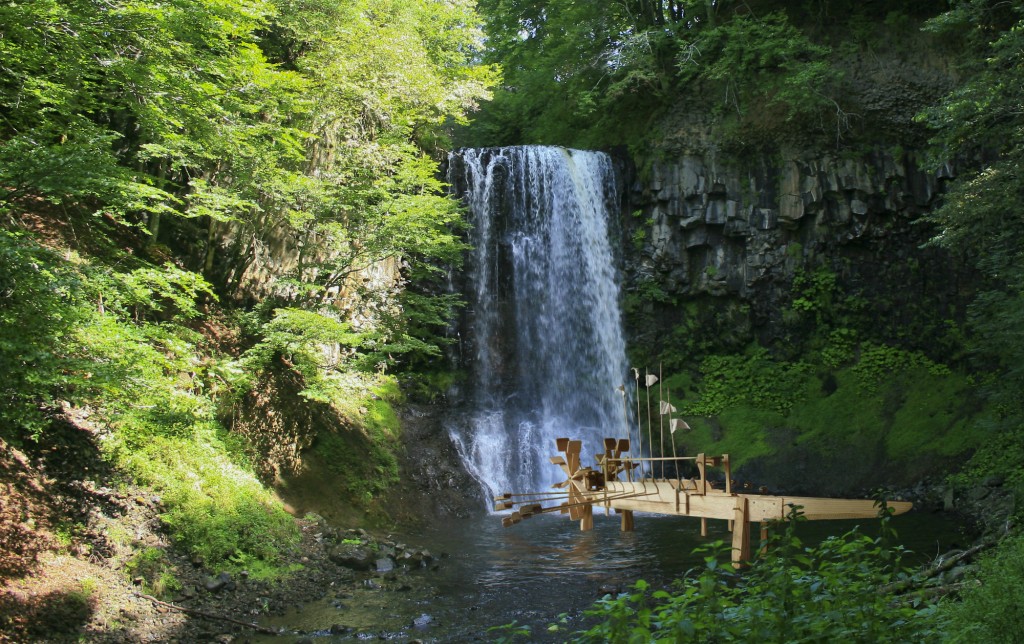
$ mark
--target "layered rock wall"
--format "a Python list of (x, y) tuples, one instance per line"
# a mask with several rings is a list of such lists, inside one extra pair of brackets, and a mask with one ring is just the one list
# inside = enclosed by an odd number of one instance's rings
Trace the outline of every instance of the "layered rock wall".
[(628, 324), (635, 336), (663, 335), (686, 319), (686, 301), (718, 302), (721, 307), (743, 303), (750, 311), (745, 335), (769, 342), (789, 335), (783, 315), (794, 297), (792, 287), (795, 275), (823, 267), (837, 274), (837, 286), (846, 293), (864, 294), (882, 312), (888, 309), (899, 317), (900, 301), (908, 292), (935, 301), (941, 311), (954, 305), (963, 277), (954, 259), (934, 249), (921, 247), (934, 232), (919, 219), (937, 204), (945, 181), (954, 177), (954, 168), (948, 164), (936, 171), (925, 169), (913, 153), (878, 150), (858, 157), (798, 156), (787, 158), (723, 159), (711, 152), (656, 161), (634, 175), (628, 208), (626, 253), (627, 291), (655, 290), (660, 297), (627, 309)]

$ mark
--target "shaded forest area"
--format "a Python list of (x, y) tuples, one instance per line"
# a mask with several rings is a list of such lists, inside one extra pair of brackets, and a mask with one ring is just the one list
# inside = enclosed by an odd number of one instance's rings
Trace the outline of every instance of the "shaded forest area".
[[(388, 521), (379, 501), (398, 476), (403, 433), (396, 411), (410, 399), (437, 399), (457, 376), (440, 360), (456, 299), (441, 288), (446, 271), (461, 262), (463, 213), (437, 176), (440, 158), (452, 145), (555, 144), (600, 148), (626, 147), (636, 157), (656, 158), (686, 146), (672, 118), (699, 112), (716, 146), (740, 155), (807, 148), (854, 154), (881, 143), (926, 151), (936, 166), (953, 159), (963, 168), (938, 207), (921, 220), (934, 231), (930, 243), (962, 258), (978, 275), (970, 306), (948, 336), (957, 353), (947, 361), (985, 411), (969, 429), (980, 448), (953, 480), (963, 486), (993, 476), (1016, 497), (1024, 480), (1024, 340), (1022, 130), (1024, 26), (1021, 3), (972, 0), (892, 3), (837, 0), (626, 0), (611, 2), (492, 0), (201, 0), (16, 0), (0, 6), (0, 436), (4, 493), (0, 501), (0, 577), (16, 586), (57, 560), (106, 561), (113, 577), (82, 569), (46, 601), (25, 604), (8, 585), (0, 606), (1, 634), (15, 641), (40, 637), (39, 624), (51, 618), (58, 637), (131, 637), (132, 620), (101, 612), (102, 585), (135, 584), (157, 597), (178, 597), (182, 561), (271, 581), (297, 573), (305, 533), (272, 490), (312, 458), (339, 488), (348, 521)], [(940, 573), (906, 572), (884, 542), (853, 535), (809, 550), (793, 537), (739, 587), (710, 550), (706, 567), (670, 593), (641, 586), (594, 608), (602, 623), (579, 640), (751, 638), (786, 642), (799, 624), (803, 638), (861, 640), (1013, 639), (1023, 632), (1012, 603), (1024, 586), (1024, 541), (1011, 533), (991, 559), (932, 590), (919, 590)], [(941, 52), (947, 87), (931, 84), (864, 102), (864, 80), (845, 77), (846, 61), (919, 46)], [(715, 416), (778, 366), (757, 351), (688, 365), (700, 394), (693, 414)], [(142, 512), (159, 526), (162, 541), (138, 540), (109, 517)], [(866, 367), (876, 376), (907, 356), (882, 349)], [(282, 411), (305, 422), (261, 424), (254, 410)], [(818, 308), (821, 286), (808, 274), (803, 304)], [(946, 593), (963, 601), (934, 602)]]
[[(404, 2), (32, 0), (0, 6), (0, 348), (0, 439), (4, 453), (0, 571), (13, 584), (4, 591), (0, 629), (15, 640), (71, 637), (81, 627), (94, 639), (144, 639), (155, 612), (124, 596), (134, 590), (177, 599), (196, 574), (246, 573), (252, 581), (293, 578), (305, 554), (303, 526), (271, 490), (313, 463), (338, 492), (338, 513), (352, 523), (388, 520), (378, 501), (398, 476), (402, 432), (393, 406), (403, 399), (395, 368), (415, 369), (437, 358), (453, 298), (432, 287), (442, 265), (459, 263), (461, 207), (445, 195), (435, 173), (449, 124), (465, 120), (497, 78), (495, 68), (474, 63), (482, 39), (471, 3)], [(96, 567), (67, 574), (69, 556)], [(149, 514), (134, 524), (136, 500)]]

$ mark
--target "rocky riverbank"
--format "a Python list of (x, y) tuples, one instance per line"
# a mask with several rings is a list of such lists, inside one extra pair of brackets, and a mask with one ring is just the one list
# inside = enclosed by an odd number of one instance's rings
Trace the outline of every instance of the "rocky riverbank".
[[(261, 621), (293, 612), (306, 603), (325, 598), (341, 601), (354, 590), (372, 586), (382, 591), (408, 592), (443, 564), (443, 553), (434, 553), (359, 529), (342, 529), (313, 514), (298, 520), (302, 540), (282, 556), (290, 574), (273, 581), (259, 580), (245, 570), (232, 573), (209, 566), (176, 550), (162, 528), (162, 500), (151, 491), (124, 482), (101, 458), (87, 424), (78, 424), (70, 418), (42, 436), (39, 443), (19, 448), (0, 443), (0, 632), (0, 642), (243, 642), (260, 632), (277, 631), (276, 627), (260, 626)], [(338, 622), (332, 629), (344, 633), (346, 625)]]

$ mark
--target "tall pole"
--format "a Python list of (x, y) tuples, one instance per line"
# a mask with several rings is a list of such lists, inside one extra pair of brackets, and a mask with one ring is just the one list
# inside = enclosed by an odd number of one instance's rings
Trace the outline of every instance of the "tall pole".
[[(673, 425), (673, 421), (670, 410), (669, 418), (670, 432), (670, 440), (672, 447), (673, 459), (677, 483), (679, 485), (680, 478), (679, 465), (674, 438), (675, 429)], [(671, 397), (670, 390), (668, 390), (668, 396), (670, 408), (671, 411)]]
[[(650, 395), (650, 387), (652, 383), (650, 381), (650, 377), (645, 368), (645, 383), (647, 398), (647, 418), (649, 441), (649, 446), (650, 456), (654, 458), (653, 447), (651, 412)], [(653, 466), (653, 461), (649, 461), (651, 478), (654, 479)]]
[[(663, 375), (662, 364), (659, 362), (659, 379), (658, 383), (659, 391), (659, 453), (659, 457), (664, 455), (664, 415), (661, 411), (661, 406), (664, 399), (663, 392)], [(664, 473), (664, 461), (659, 461), (661, 473), (661, 478), (665, 478)]]
[[(641, 416), (639, 393), (639, 370), (635, 367), (633, 370), (635, 375), (636, 385), (637, 414), (638, 436), (638, 448), (637, 453), (638, 457), (642, 458), (642, 439)], [(641, 466), (641, 477), (642, 479), (643, 471)]]

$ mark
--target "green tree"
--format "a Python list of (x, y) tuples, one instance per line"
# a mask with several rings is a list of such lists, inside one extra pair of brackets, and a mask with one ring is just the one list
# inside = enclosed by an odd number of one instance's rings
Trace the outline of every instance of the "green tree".
[(940, 230), (933, 242), (972, 258), (982, 278), (977, 297), (970, 310), (971, 342), (980, 370), (992, 374), (983, 385), (995, 411), (991, 428), (1000, 433), (990, 438), (976, 460), (1019, 478), (1024, 476), (1024, 461), (1019, 449), (1006, 449), (1006, 444), (1015, 445), (1024, 426), (1024, 408), (1019, 393), (1024, 384), (1024, 343), (1020, 336), (1024, 313), (1024, 221), (1020, 215), (1024, 207), (1024, 115), (1020, 108), (1024, 100), (1024, 9), (1017, 3), (964, 0), (930, 23), (929, 28), (948, 39), (964, 52), (961, 61), (965, 80), (938, 105), (921, 115), (935, 130), (936, 156), (958, 160), (963, 172), (952, 184), (940, 208), (928, 217)]
[(589, 3), (556, 0), (540, 3), (511, 0), (483, 0), (480, 7), (487, 20), (489, 60), (502, 61), (506, 81), (466, 137), (474, 144), (545, 143), (592, 146), (635, 144), (651, 134), (651, 123), (678, 102), (703, 104), (716, 111), (718, 119), (731, 127), (726, 134), (739, 140), (750, 133), (785, 126), (793, 132), (811, 129), (831, 136), (847, 127), (845, 112), (837, 99), (840, 74), (832, 64), (829, 47), (816, 43), (790, 20), (788, 10), (801, 10), (785, 2), (734, 3), (730, 2), (653, 0)]

